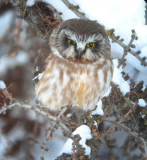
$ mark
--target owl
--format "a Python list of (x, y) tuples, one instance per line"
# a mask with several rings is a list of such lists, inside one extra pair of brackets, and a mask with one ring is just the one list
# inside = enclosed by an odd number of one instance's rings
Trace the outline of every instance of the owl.
[[(35, 88), (36, 96), (39, 101), (47, 108), (52, 111), (60, 111), (63, 106), (75, 106), (84, 111), (88, 111), (94, 109), (97, 103), (103, 96), (110, 86), (111, 81), (113, 72), (113, 67), (111, 57), (110, 55), (111, 51), (110, 43), (107, 35), (105, 31), (104, 27), (95, 21), (84, 19), (69, 19), (59, 24), (59, 26), (53, 30), (51, 34), (49, 39), (49, 43), (50, 49), (46, 51), (41, 51), (40, 54), (35, 63), (35, 67), (36, 71), (35, 78), (37, 82)], [(38, 65), (40, 62), (40, 66)]]

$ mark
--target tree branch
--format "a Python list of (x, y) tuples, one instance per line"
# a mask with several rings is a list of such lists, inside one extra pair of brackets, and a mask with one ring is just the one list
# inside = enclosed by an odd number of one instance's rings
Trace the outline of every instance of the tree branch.
[(89, 19), (87, 18), (86, 17), (84, 12), (80, 12), (79, 10), (79, 6), (76, 6), (71, 3), (67, 0), (62, 0), (63, 3), (71, 10), (80, 18), (83, 19)]
[[(58, 119), (58, 123), (62, 130), (68, 134), (69, 136), (71, 133), (71, 131), (63, 124), (61, 120), (59, 122), (59, 117), (55, 118), (57, 117), (51, 116), (47, 111), (46, 113), (43, 109), (43, 106), (38, 106), (40, 107), (36, 106), (33, 106), (28, 104), (24, 104), (19, 102), (14, 102), (16, 103), (13, 103), (7, 106), (3, 106), (0, 110), (0, 114), (2, 114), (6, 112), (6, 111), (11, 109), (13, 108), (17, 108), (22, 109), (22, 108), (35, 111), (36, 113), (42, 116), (43, 116), (49, 120), (54, 122), (56, 123)], [(64, 109), (63, 111), (65, 111)]]
[(127, 132), (132, 136), (139, 140), (139, 141), (143, 143), (144, 146), (145, 156), (147, 159), (147, 144), (146, 140), (142, 137), (136, 132), (132, 131), (131, 129), (124, 125), (122, 123), (107, 119), (104, 119), (104, 121), (109, 122), (113, 124), (118, 126), (123, 129)]
[(112, 42), (114, 42), (118, 44), (123, 48), (124, 48), (124, 51), (123, 60), (124, 58), (125, 57), (127, 52), (131, 53), (131, 54), (137, 58), (141, 63), (141, 65), (146, 66), (147, 66), (147, 62), (145, 62), (146, 58), (145, 57), (141, 58), (138, 54), (142, 53), (139, 51), (136, 52), (131, 49), (131, 48), (135, 48), (135, 45), (132, 44), (135, 38), (135, 40), (137, 40), (137, 36), (135, 36), (135, 31), (133, 30), (132, 32), (133, 34), (130, 41), (128, 45), (124, 44), (122, 39), (120, 39), (120, 37), (115, 35), (114, 33), (114, 29), (110, 30), (108, 30), (106, 31), (108, 35), (112, 40)]

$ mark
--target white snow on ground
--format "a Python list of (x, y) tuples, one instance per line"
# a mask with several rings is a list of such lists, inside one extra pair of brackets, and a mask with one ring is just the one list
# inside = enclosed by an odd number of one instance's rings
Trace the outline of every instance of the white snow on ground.
[[(88, 140), (92, 138), (91, 132), (90, 128), (86, 125), (82, 125), (78, 127), (73, 133), (73, 135), (79, 134), (81, 138), (82, 139), (78, 142), (83, 146), (81, 147), (85, 148), (85, 155), (90, 155), (91, 151), (90, 147), (89, 147), (85, 144), (86, 142), (86, 140)], [(62, 155), (64, 153), (68, 154), (72, 154), (73, 150), (72, 152), (72, 146), (73, 140), (70, 138), (69, 138), (64, 145), (63, 149), (62, 150), (59, 155)]]

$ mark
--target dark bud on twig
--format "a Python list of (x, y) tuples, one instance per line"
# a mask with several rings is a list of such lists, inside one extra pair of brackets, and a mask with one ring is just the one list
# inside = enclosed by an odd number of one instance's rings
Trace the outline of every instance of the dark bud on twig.
[(132, 31), (132, 37), (131, 35), (132, 39), (133, 39), (137, 40), (138, 38), (136, 35), (136, 33), (134, 29)]
[(139, 50), (135, 53), (138, 55), (142, 52)]
[(140, 82), (135, 86), (135, 90), (137, 93), (141, 93), (143, 91), (141, 91), (143, 87), (144, 83), (142, 80), (141, 82)]
[(120, 36), (116, 36), (116, 39), (119, 40), (120, 38)]
[(80, 9), (79, 5), (74, 6), (78, 9)]
[(135, 40), (138, 40), (138, 37), (136, 35)]
[(132, 31), (133, 35), (135, 32), (135, 30), (133, 28)]
[(143, 60), (146, 60), (146, 57), (143, 57)]
[(132, 43), (130, 47), (132, 48), (136, 48), (137, 47), (133, 44)]
[(145, 61), (146, 59), (146, 57), (143, 57), (142, 60)]
[(127, 73), (123, 72), (122, 73), (123, 77), (126, 81), (130, 79), (130, 77)]
[(115, 29), (110, 30), (112, 31), (113, 34), (115, 31)]

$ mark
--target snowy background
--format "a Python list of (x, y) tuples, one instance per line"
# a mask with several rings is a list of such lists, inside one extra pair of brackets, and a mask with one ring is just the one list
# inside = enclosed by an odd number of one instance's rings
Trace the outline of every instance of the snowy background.
[[(70, 2), (76, 5), (80, 5), (80, 10), (85, 13), (87, 18), (98, 21), (100, 23), (105, 26), (106, 29), (115, 29), (115, 34), (119, 36), (124, 39), (124, 43), (127, 44), (129, 43), (131, 36), (131, 30), (135, 28), (138, 38), (134, 43), (137, 47), (133, 51), (141, 51), (140, 57), (147, 57), (147, 25), (145, 25), (145, 0), (129, 0), (126, 2), (119, 0), (70, 0)], [(19, 44), (23, 44), (23, 47), (18, 49), (16, 54), (14, 57), (14, 52), (7, 46), (3, 46), (7, 43), (3, 43), (4, 39), (11, 27), (16, 17), (16, 13), (12, 10), (0, 15), (0, 77), (3, 81), (0, 81), (1, 88), (5, 87), (4, 80), (7, 86), (10, 85), (9, 81), (5, 81), (4, 76), (9, 75), (13, 80), (13, 73), (11, 72), (12, 68), (20, 68), (17, 70), (22, 77), (28, 70), (20, 70), (21, 66), (28, 65), (28, 62), (32, 61), (32, 57), (31, 53), (27, 54), (27, 49), (31, 49), (31, 44), (30, 40), (26, 38), (25, 31), (25, 27), (29, 25), (25, 21), (23, 24), (21, 35), (19, 35)], [(57, 130), (54, 135), (54, 140), (49, 141), (46, 145), (51, 149), (47, 152), (40, 151), (39, 147), (34, 149), (38, 152), (38, 155), (43, 155), (45, 159), (49, 160), (53, 160), (63, 152), (67, 153), (71, 153), (71, 148), (72, 140), (64, 138), (63, 137), (60, 130)], [(127, 64), (124, 70), (127, 73), (137, 82), (144, 81), (144, 85), (147, 85), (147, 67), (142, 66), (138, 60), (135, 57), (128, 53), (126, 57), (127, 61)], [(113, 82), (119, 85), (121, 92), (125, 95), (128, 90), (129, 92), (129, 82), (124, 81), (120, 73), (121, 73), (122, 69), (117, 69), (118, 60), (116, 59), (121, 59), (123, 53), (123, 49), (117, 43), (112, 43), (112, 57), (114, 60), (115, 71), (114, 72)], [(50, 4), (56, 8), (60, 12), (62, 12), (62, 17), (64, 21), (71, 18), (77, 18), (77, 16), (70, 10), (65, 5), (61, 0), (41, 0)], [(8, 148), (8, 139), (12, 142), (16, 140), (20, 139), (24, 136), (24, 132), (18, 132), (16, 137), (14, 130), (10, 136), (0, 136), (0, 160), (9, 160), (8, 156), (6, 159), (3, 156), (5, 149)], [(90, 129), (85, 125), (78, 128), (73, 134), (79, 133), (82, 138), (81, 143), (86, 150), (87, 156), (90, 152), (89, 148), (85, 144), (86, 139), (90, 139), (91, 137)], [(23, 92), (21, 93), (22, 95), (27, 92), (27, 96), (25, 100), (29, 98), (32, 103), (33, 91), (33, 86), (30, 92), (29, 87), (35, 85), (31, 81), (32, 73), (29, 72), (28, 78), (24, 82), (25, 86), (27, 82), (27, 91), (22, 88)], [(27, 6), (32, 6), (35, 2), (35, 0), (27, 0)], [(140, 99), (138, 103), (141, 106), (145, 107), (146, 103), (144, 100)], [(30, 112), (29, 118), (34, 122), (37, 116), (31, 116), (34, 114)], [(103, 106), (99, 104), (100, 110), (97, 111), (101, 114), (103, 114), (101, 107)], [(16, 93), (16, 97), (21, 98), (18, 93)], [(38, 122), (42, 124), (44, 123), (42, 119)], [(17, 35), (17, 29), (13, 36)], [(43, 135), (41, 135), (40, 141), (43, 139)], [(16, 126), (17, 130), (18, 131), (20, 126)], [(4, 125), (1, 121), (0, 125)], [(26, 51), (22, 49), (27, 48)], [(139, 75), (136, 77), (136, 73)], [(16, 115), (15, 111), (13, 114)], [(38, 142), (38, 147), (40, 142)], [(11, 55), (8, 54), (11, 52)]]

